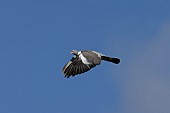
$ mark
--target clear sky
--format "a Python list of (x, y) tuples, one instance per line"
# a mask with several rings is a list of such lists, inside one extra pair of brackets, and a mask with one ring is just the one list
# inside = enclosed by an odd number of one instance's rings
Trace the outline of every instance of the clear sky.
[[(1, 0), (0, 3), (0, 113), (170, 113), (170, 69), (169, 71), (170, 57), (170, 0), (116, 0), (86, 0), (82, 1), (78, 0)], [(121, 64), (117, 65), (102, 61), (102, 65), (98, 66), (86, 73), (66, 79), (61, 72), (63, 66), (71, 59), (72, 55), (68, 53), (73, 49), (82, 50), (94, 50), (113, 57), (117, 57), (121, 58)]]

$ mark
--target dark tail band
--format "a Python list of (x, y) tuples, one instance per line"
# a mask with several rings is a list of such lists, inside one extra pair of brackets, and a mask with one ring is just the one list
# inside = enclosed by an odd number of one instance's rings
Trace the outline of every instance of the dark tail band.
[(117, 64), (121, 63), (120, 62), (120, 59), (118, 58), (113, 58), (105, 56), (101, 56), (101, 59), (107, 61)]

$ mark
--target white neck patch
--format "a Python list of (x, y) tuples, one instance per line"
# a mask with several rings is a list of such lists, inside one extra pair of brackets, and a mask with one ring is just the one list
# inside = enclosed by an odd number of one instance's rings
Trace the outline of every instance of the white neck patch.
[(79, 51), (78, 54), (79, 56), (81, 53), (81, 51)]

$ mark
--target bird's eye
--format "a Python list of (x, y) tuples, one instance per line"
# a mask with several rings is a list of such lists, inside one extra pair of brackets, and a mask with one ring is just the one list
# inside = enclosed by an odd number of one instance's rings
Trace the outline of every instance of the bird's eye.
[(76, 58), (75, 54), (73, 57), (74, 58)]

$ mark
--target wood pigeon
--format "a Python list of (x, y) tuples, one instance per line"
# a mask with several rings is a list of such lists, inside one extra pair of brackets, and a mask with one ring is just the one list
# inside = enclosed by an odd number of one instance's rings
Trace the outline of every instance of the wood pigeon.
[(102, 62), (100, 61), (103, 60), (117, 64), (119, 64), (120, 60), (119, 58), (112, 58), (104, 55), (98, 52), (89, 50), (77, 51), (78, 50), (73, 50), (69, 53), (74, 54), (74, 55), (70, 61), (63, 67), (62, 71), (65, 76), (65, 77), (69, 78), (70, 76), (74, 76), (78, 74), (80, 74), (86, 72), (97, 65), (98, 65)]

